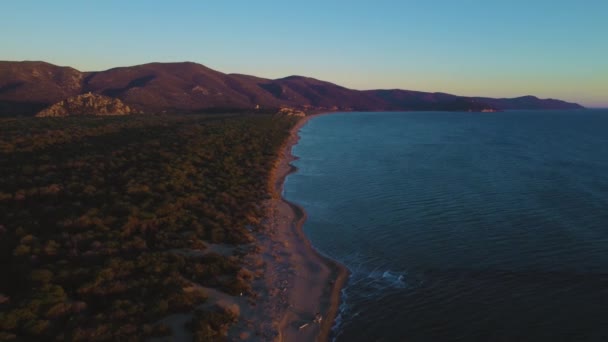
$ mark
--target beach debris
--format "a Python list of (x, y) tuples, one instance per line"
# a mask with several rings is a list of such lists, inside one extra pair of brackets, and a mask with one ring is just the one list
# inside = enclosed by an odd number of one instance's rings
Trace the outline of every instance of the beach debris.
[(323, 318), (322, 316), (318, 311), (315, 316), (313, 322), (314, 323), (320, 324), (321, 323)]
[(321, 323), (323, 318), (321, 314), (322, 313), (317, 312), (315, 315), (315, 316), (311, 323), (309, 323), (310, 322), (305, 323), (300, 326), (299, 325), (299, 330), (301, 330), (305, 328), (311, 324), (312, 323), (315, 324), (319, 324)]

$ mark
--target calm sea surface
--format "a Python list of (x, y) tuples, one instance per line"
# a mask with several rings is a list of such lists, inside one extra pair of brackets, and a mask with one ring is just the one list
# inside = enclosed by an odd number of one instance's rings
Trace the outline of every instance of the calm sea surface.
[(294, 163), (300, 171), (289, 176), (285, 185), (285, 198), (303, 206), (309, 214), (304, 230), (318, 250), (346, 265), (353, 273), (343, 293), (344, 301), (334, 334), (337, 341), (608, 341), (608, 110), (478, 113), (347, 113), (322, 116), (313, 119), (300, 131), (301, 139), (292, 152), (302, 158)]

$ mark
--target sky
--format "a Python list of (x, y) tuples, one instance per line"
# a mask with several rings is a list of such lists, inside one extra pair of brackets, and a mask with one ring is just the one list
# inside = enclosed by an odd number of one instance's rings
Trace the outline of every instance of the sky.
[(152, 62), (193, 61), (226, 73), (241, 73), (270, 78), (298, 75), (313, 77), (356, 89), (402, 89), (445, 92), (459, 95), (505, 97), (528, 95), (574, 101), (592, 107), (608, 107), (608, 0), (484, 0), (399, 0), (314, 0), (300, 1), (257, 0), (141, 1), (3, 0), (0, 4), (0, 60), (41, 60), (86, 71), (93, 71)]

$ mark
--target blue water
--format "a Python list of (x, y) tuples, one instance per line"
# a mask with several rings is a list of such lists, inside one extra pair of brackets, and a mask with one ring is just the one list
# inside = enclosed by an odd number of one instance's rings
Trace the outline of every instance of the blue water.
[(343, 303), (334, 336), (337, 341), (608, 341), (608, 111), (589, 110), (566, 112), (445, 113), (341, 113), (314, 118), (300, 130), (301, 139), (292, 152), (301, 158), (294, 163), (300, 171), (289, 176), (285, 184), (284, 197), (303, 206), (309, 215), (304, 230), (318, 250), (346, 265), (353, 274), (343, 292)]

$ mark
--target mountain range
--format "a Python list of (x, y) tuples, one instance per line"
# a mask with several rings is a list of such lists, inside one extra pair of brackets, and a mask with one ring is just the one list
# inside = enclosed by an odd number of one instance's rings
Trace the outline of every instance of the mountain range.
[(551, 99), (542, 99), (532, 96), (509, 98), (466, 97), (442, 93), (432, 93), (397, 89), (385, 90), (353, 90), (331, 83), (301, 76), (293, 76), (277, 79), (269, 79), (239, 74), (226, 74), (192, 62), (172, 63), (152, 63), (128, 67), (121, 67), (98, 72), (82, 72), (70, 67), (58, 66), (44, 62), (24, 62), (0, 61), (0, 116), (31, 116), (52, 105), (72, 97), (89, 93), (119, 100), (137, 112), (150, 113), (197, 112), (235, 110), (259, 110), (270, 111), (285, 107), (308, 111), (426, 111), (435, 110), (468, 111), (530, 109), (583, 109), (579, 104)]

